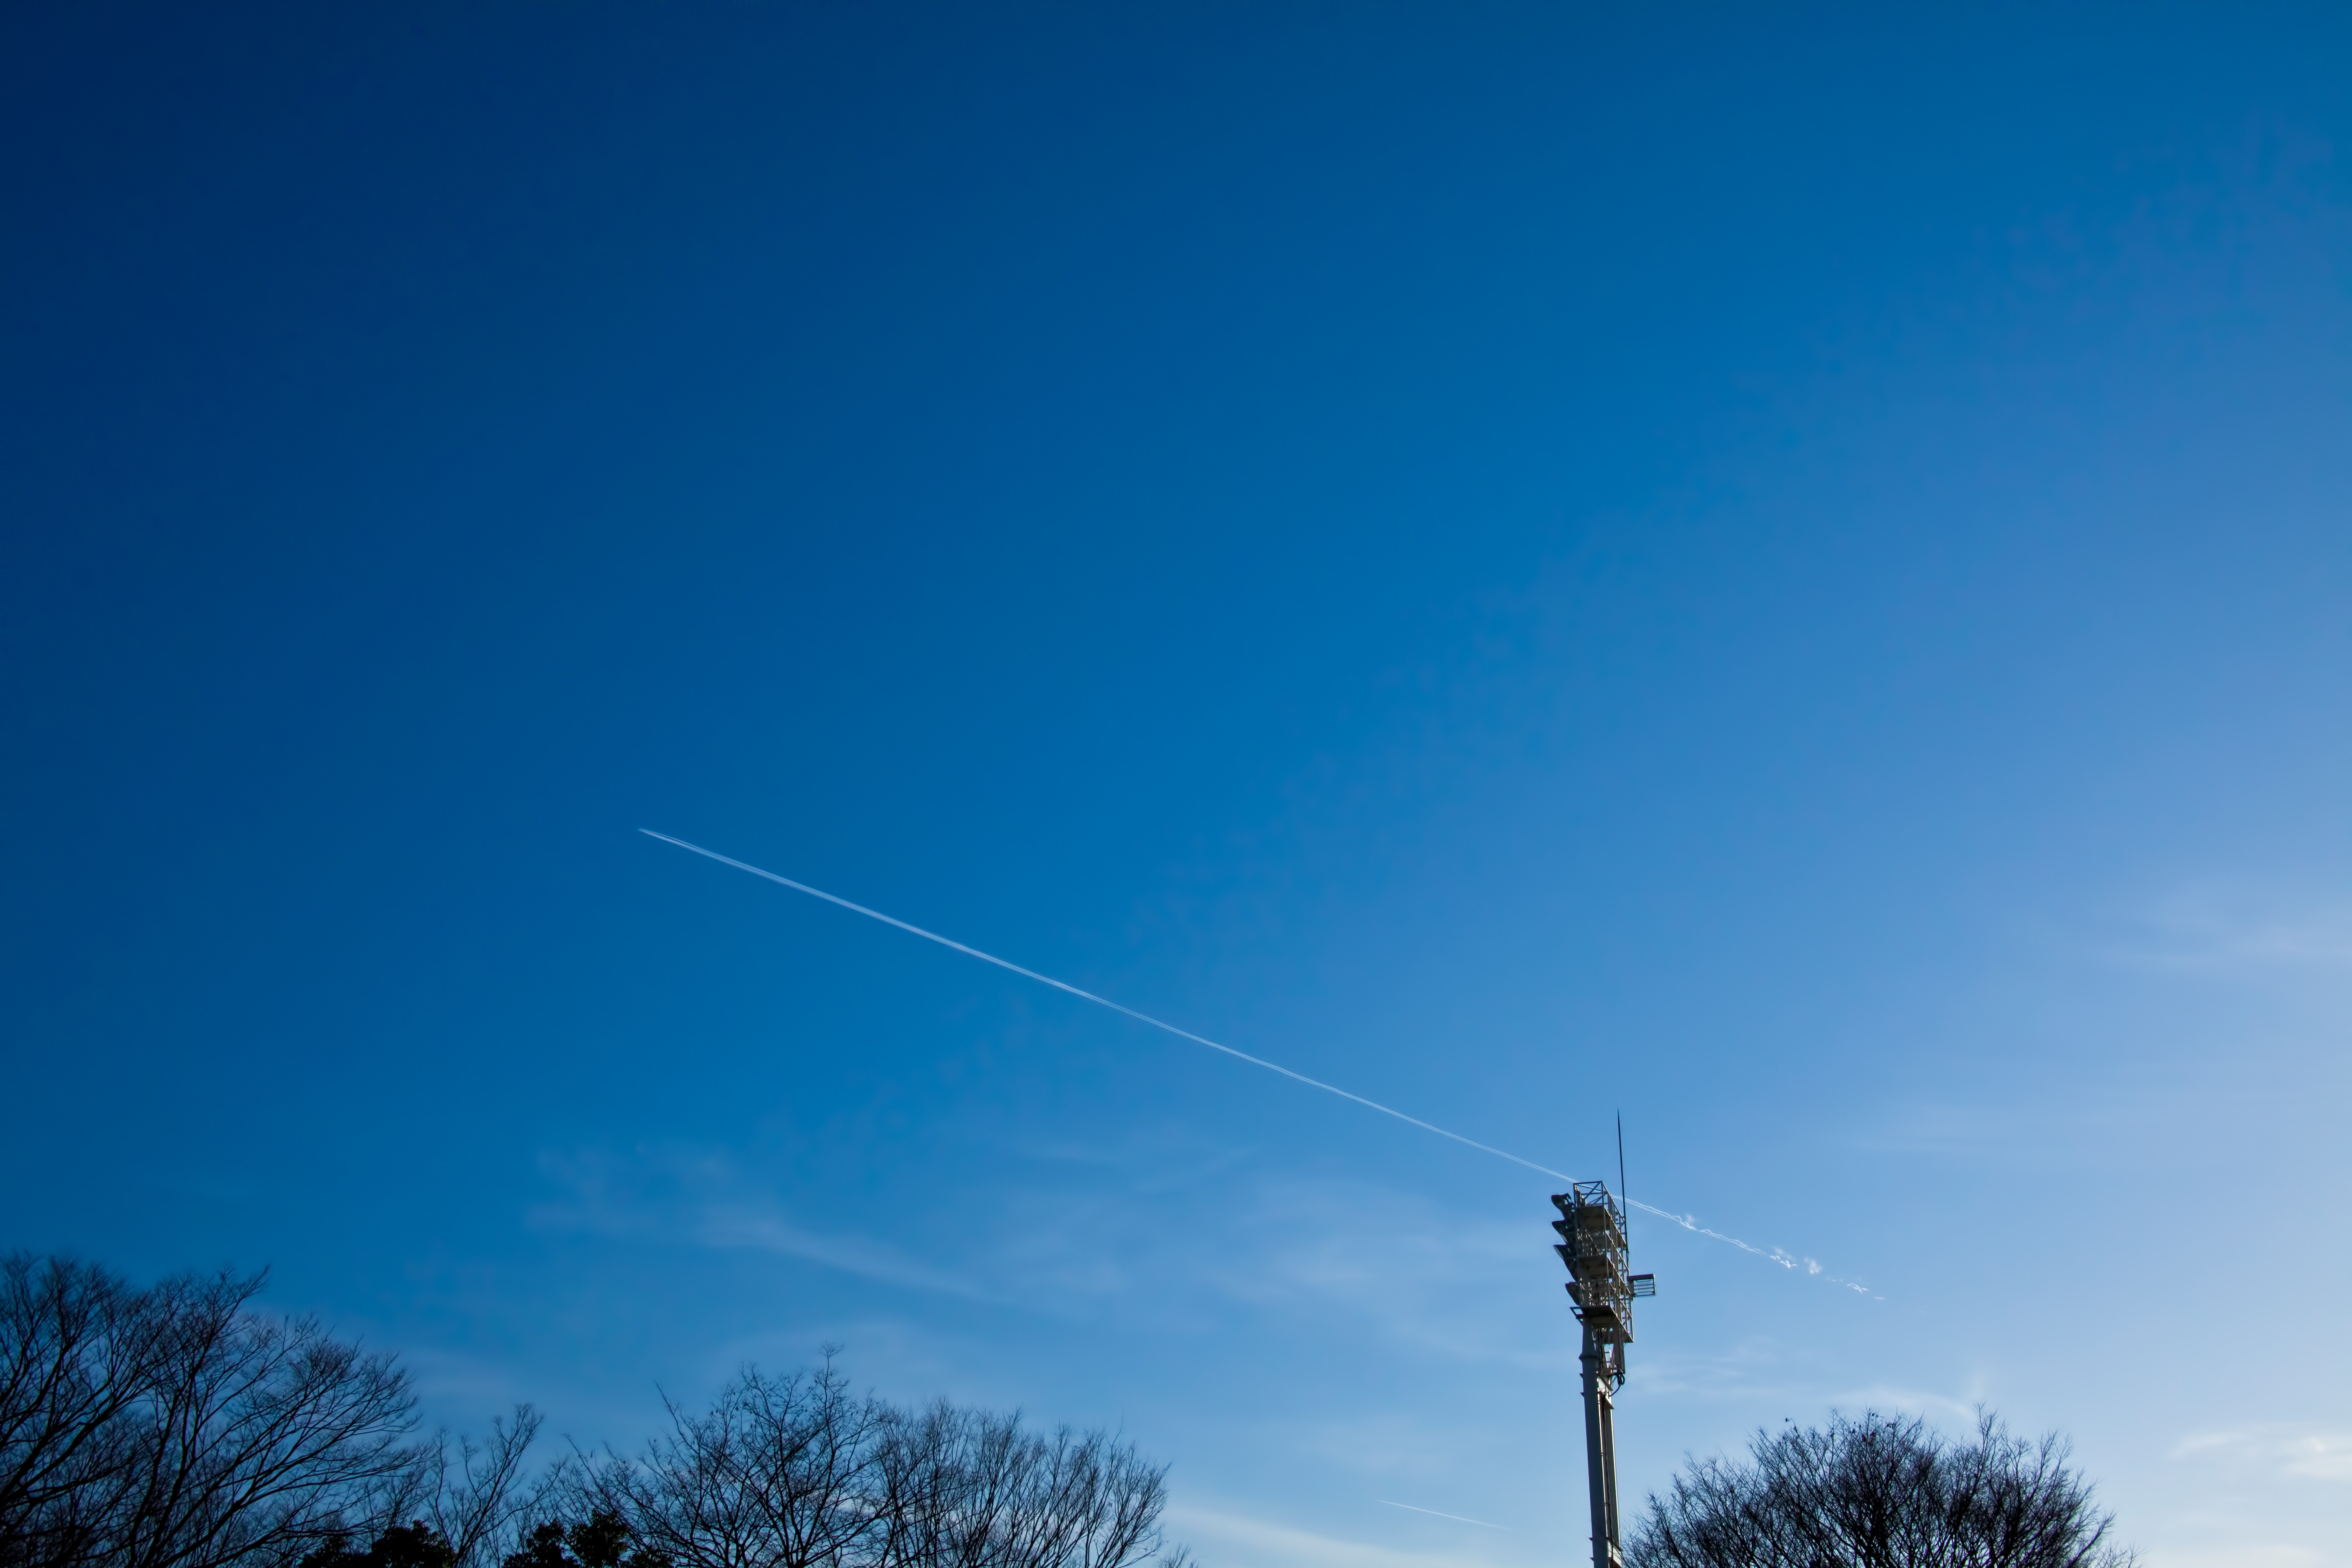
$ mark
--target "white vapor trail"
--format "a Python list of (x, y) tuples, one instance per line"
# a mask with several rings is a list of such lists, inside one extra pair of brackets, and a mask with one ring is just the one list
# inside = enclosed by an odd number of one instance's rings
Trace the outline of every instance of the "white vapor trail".
[(1509, 1531), (1510, 1527), (1499, 1525), (1415, 1506), (1391, 1501), (1387, 1500), (1374, 1500), (1382, 1505), (1489, 1529)]
[[(1421, 1120), (1375, 1101), (1208, 1038), (1076, 986), (828, 892), (654, 829), (640, 828), (646, 836), (801, 892), (1110, 1010), (1162, 1031), (1386, 1115), (1427, 1131), (1563, 1182), (1574, 1182), (1568, 1174)], [(1779, 1248), (1767, 1250), (1699, 1225), (1691, 1217), (1627, 1198), (1625, 1202), (1692, 1232), (1719, 1241), (1787, 1268), (1820, 1274), (1821, 1267), (1810, 1259), (1800, 1261)], [(1867, 1294), (1864, 1287), (1831, 1276), (1831, 1281)]]
[(824, 891), (652, 829), (639, 830), (651, 837), (834, 904), (1114, 1011), (1163, 1031), (1368, 1108), (1451, 1140), (1565, 1182), (1574, 1180), (1563, 1173), (1420, 1120), (1348, 1091), (1207, 1038), (1075, 986)]
[(1793, 1271), (1801, 1268), (1809, 1275), (1824, 1277), (1828, 1282), (1860, 1294), (1873, 1295), (1867, 1287), (1858, 1282), (1832, 1275), (1824, 1275), (1822, 1264), (1810, 1258), (1800, 1258), (1779, 1247), (1760, 1248), (1742, 1240), (1697, 1224), (1693, 1216), (1663, 1209), (1621, 1194), (1627, 1205), (1664, 1219), (1690, 1232), (1723, 1242)]

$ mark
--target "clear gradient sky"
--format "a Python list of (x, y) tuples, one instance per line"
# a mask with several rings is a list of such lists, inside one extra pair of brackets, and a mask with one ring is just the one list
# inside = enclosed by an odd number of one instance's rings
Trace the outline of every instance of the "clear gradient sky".
[(1657, 1272), (1621, 1409), (1627, 1492), (1781, 1420), (1872, 1405), (2063, 1428), (2157, 1568), (2352, 1564), (2352, 13), (2340, 5), (1843, 7), (1541, 5), (117, 6), (18, 4), (0, 16), (0, 640), (6, 668), (0, 1245), (73, 1249), (132, 1273), (269, 1265), (270, 1300), (404, 1352), (436, 1418), (471, 1426), (526, 1397), (578, 1441), (634, 1443), (746, 1359), (790, 1365), (835, 1341), (857, 1381), (1118, 1426), (1173, 1468), (1175, 1528), (1213, 1568), (1512, 1568), (1572, 1559), (1584, 1537), (1572, 1337), (1541, 1178), (641, 836), (653, 826), (875, 906), (1554, 1168), (1613, 1176), (1612, 1114), (1624, 1112), (1633, 1195), (1799, 1260), (1794, 1269), (1638, 1215), (1637, 1265)]

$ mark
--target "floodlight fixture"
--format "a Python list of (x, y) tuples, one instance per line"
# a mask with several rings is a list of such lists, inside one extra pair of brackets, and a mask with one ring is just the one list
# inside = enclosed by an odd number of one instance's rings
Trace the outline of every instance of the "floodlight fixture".
[(1570, 1273), (1567, 1290), (1582, 1331), (1581, 1364), (1594, 1568), (1622, 1568), (1622, 1548), (1616, 1488), (1612, 1401), (1626, 1376), (1626, 1348), (1633, 1340), (1631, 1306), (1634, 1298), (1655, 1296), (1654, 1275), (1631, 1273), (1625, 1211), (1602, 1181), (1572, 1183), (1571, 1189), (1550, 1198), (1561, 1216), (1552, 1224), (1560, 1239), (1554, 1248)]
[(1570, 1192), (1551, 1197), (1561, 1216), (1552, 1226), (1562, 1240), (1554, 1247), (1571, 1275), (1567, 1287), (1576, 1318), (1600, 1344), (1609, 1347), (1613, 1385), (1622, 1385), (1623, 1379), (1622, 1347), (1632, 1342), (1631, 1302), (1637, 1292), (1628, 1271), (1629, 1253), (1622, 1209), (1601, 1181), (1575, 1183)]

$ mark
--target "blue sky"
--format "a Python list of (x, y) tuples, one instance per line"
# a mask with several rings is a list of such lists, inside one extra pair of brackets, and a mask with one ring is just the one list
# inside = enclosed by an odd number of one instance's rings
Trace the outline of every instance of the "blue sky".
[(272, 1300), (403, 1351), (436, 1418), (470, 1425), (524, 1397), (579, 1441), (632, 1443), (747, 1358), (790, 1364), (836, 1341), (858, 1380), (1119, 1426), (1173, 1467), (1176, 1530), (1211, 1563), (1516, 1568), (1582, 1542), (1572, 1341), (1541, 1178), (640, 836), (649, 826), (831, 889), (1549, 1166), (1604, 1174), (1623, 1111), (1633, 1195), (1795, 1260), (1793, 1268), (1642, 1217), (1635, 1255), (1656, 1274), (1620, 1417), (1629, 1493), (1758, 1427), (1869, 1404), (2063, 1427), (2155, 1564), (2352, 1564), (2352, 1371), (2342, 1350), (2352, 1117), (2352, 26), (2336, 7), (1715, 8), (1478, 6), (399, 8), (397, 12), (18, 6), (0, 25), (0, 481), (8, 523), (3, 1244), (79, 1251), (133, 1273), (268, 1264)]

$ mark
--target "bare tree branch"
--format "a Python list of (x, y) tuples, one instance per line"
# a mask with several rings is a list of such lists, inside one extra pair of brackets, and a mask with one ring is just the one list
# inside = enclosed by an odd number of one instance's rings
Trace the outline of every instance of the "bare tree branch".
[(2029, 1442), (2011, 1434), (1989, 1412), (1980, 1410), (1974, 1442), (1952, 1444), (1916, 1417), (1833, 1415), (1827, 1428), (1755, 1435), (1747, 1466), (1715, 1457), (1690, 1464), (1664, 1498), (1653, 1494), (1643, 1525), (1625, 1553), (1629, 1568), (2128, 1568), (2136, 1558), (2112, 1541), (2113, 1517), (2095, 1509), (2089, 1483), (2069, 1468), (2067, 1445), (2054, 1434)]
[(338, 1551), (354, 1530), (373, 1540), (393, 1530), (455, 1554), (446, 1568), (478, 1568), (519, 1539), (523, 1457), (540, 1424), (527, 1405), (494, 1426), (488, 1444), (411, 1443), (415, 1405), (406, 1378), (387, 1357), (336, 1339), (312, 1320), (277, 1321), (248, 1310), (262, 1276), (182, 1277), (137, 1292), (94, 1266), (19, 1255), (0, 1259), (0, 1568), (280, 1568), (309, 1553)]
[(701, 1414), (670, 1403), (670, 1430), (635, 1458), (577, 1455), (531, 1479), (525, 1464), (541, 1419), (522, 1405), (479, 1443), (441, 1432), (416, 1443), (410, 1384), (390, 1358), (334, 1338), (311, 1319), (277, 1320), (249, 1310), (261, 1276), (184, 1277), (137, 1292), (93, 1266), (19, 1256), (0, 1259), (0, 1568), (1135, 1568), (1148, 1561), (1181, 1568), (1187, 1555), (1160, 1540), (1166, 1473), (1106, 1433), (1026, 1429), (1019, 1416), (940, 1404), (914, 1412), (853, 1391), (833, 1361), (779, 1378), (749, 1367)]
[[(750, 1369), (724, 1390), (709, 1414), (695, 1416), (671, 1405), (673, 1430), (635, 1460), (607, 1455), (579, 1491), (574, 1509), (615, 1521), (643, 1552), (682, 1568), (1132, 1568), (1162, 1551), (1157, 1522), (1165, 1505), (1164, 1472), (1102, 1432), (1033, 1434), (1015, 1416), (936, 1404), (917, 1413), (852, 1393), (829, 1359), (820, 1368), (780, 1380)], [(568, 1568), (545, 1556), (507, 1568)], [(1186, 1561), (1179, 1548), (1159, 1558), (1171, 1568)], [(580, 1559), (576, 1568), (612, 1568)]]

